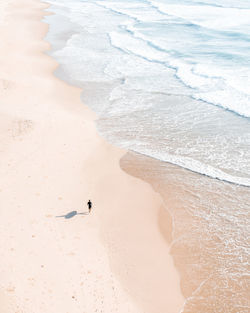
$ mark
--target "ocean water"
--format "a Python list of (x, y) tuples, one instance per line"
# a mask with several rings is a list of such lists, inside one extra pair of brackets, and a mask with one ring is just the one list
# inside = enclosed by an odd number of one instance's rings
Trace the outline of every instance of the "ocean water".
[[(164, 166), (155, 166), (153, 160), (151, 175), (158, 177), (162, 185), (185, 186), (185, 192), (178, 194), (186, 201), (181, 204), (182, 214), (170, 207), (166, 198), (166, 208), (170, 211), (174, 221), (173, 240), (177, 243), (182, 238), (182, 247), (187, 254), (199, 245), (197, 256), (201, 264), (195, 258), (189, 279), (194, 281), (191, 294), (184, 291), (188, 300), (182, 312), (230, 312), (241, 313), (249, 312), (249, 301), (244, 290), (250, 291), (248, 262), (249, 258), (250, 155), (250, 2), (246, 0), (178, 0), (128, 0), (124, 1), (76, 0), (47, 0), (51, 5), (49, 10), (55, 13), (44, 20), (51, 26), (46, 39), (52, 43), (51, 55), (61, 64), (56, 74), (83, 89), (82, 101), (99, 114), (97, 126), (100, 133), (111, 142), (147, 158), (161, 162)], [(207, 291), (208, 299), (205, 309), (198, 305), (201, 289)], [(229, 292), (221, 294), (215, 283), (226, 279), (223, 289)], [(178, 265), (178, 253), (174, 244), (172, 251)], [(167, 193), (166, 188), (160, 188), (163, 199)], [(212, 275), (214, 271), (219, 271), (220, 276)], [(211, 251), (221, 251), (213, 256)], [(204, 262), (205, 256), (209, 262)]]

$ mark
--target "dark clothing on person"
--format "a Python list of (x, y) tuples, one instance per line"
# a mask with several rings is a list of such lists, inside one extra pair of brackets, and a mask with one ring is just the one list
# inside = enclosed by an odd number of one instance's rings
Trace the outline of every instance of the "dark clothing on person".
[(92, 206), (92, 202), (89, 200), (87, 204), (88, 204), (89, 214), (91, 212)]

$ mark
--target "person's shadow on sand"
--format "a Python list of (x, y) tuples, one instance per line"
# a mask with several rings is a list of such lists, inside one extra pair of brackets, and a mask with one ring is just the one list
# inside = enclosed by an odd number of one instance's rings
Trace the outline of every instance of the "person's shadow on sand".
[(69, 219), (74, 217), (76, 215), (87, 215), (90, 213), (86, 212), (79, 213), (76, 211), (72, 211), (66, 214), (67, 215), (56, 216), (57, 218), (64, 217), (65, 219)]

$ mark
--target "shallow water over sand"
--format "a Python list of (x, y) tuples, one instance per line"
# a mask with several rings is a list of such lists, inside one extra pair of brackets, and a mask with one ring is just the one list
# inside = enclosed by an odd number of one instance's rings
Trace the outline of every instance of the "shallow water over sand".
[(172, 233), (166, 227), (165, 216), (159, 216), (159, 224), (165, 237), (171, 244), (171, 251), (176, 265), (181, 274), (181, 287), (186, 300), (183, 312), (188, 313), (249, 313), (249, 296), (250, 292), (249, 275), (249, 255), (250, 235), (248, 226), (249, 216), (249, 207), (250, 189), (226, 183), (193, 173), (179, 167), (130, 152), (121, 161), (121, 167), (128, 173), (149, 182), (162, 196), (166, 210), (170, 213), (172, 225)]

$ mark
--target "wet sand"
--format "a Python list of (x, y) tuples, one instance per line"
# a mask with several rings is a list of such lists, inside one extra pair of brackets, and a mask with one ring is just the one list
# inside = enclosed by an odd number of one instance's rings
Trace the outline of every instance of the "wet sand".
[(249, 254), (247, 248), (249, 244), (249, 206), (250, 192), (249, 188), (213, 179), (187, 170), (169, 163), (150, 158), (133, 152), (128, 152), (121, 160), (121, 167), (128, 173), (147, 182), (161, 195), (163, 202), (163, 209), (158, 212), (158, 225), (165, 240), (170, 243), (170, 252), (174, 259), (174, 263), (180, 273), (181, 281), (181, 290), (186, 300), (182, 313), (212, 313), (216, 312), (227, 313), (248, 313), (250, 304), (250, 289), (249, 278), (247, 274)]

